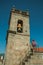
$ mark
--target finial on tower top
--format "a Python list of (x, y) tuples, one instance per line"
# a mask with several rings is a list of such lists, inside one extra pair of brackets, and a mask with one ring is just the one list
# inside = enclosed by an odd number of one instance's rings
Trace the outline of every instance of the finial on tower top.
[(13, 5), (11, 11), (15, 11), (15, 5)]
[(27, 15), (29, 15), (29, 9), (26, 9)]
[(13, 5), (12, 8), (15, 8), (15, 5)]

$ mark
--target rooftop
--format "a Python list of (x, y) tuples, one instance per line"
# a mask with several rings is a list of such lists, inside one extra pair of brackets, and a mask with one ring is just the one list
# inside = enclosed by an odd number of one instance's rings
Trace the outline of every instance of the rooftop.
[(37, 52), (43, 52), (43, 47), (39, 47), (41, 48), (35, 48), (33, 49)]

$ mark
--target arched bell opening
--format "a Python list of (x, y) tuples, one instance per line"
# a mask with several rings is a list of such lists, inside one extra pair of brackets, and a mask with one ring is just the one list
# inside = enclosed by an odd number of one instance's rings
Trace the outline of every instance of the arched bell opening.
[(23, 21), (22, 20), (18, 20), (17, 23), (17, 32), (22, 33), (23, 31)]

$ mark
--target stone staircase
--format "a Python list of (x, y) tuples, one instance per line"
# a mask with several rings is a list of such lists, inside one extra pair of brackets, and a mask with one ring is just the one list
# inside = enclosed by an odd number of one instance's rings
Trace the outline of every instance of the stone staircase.
[(34, 52), (32, 53), (31, 51), (29, 52), (28, 53), (24, 59), (23, 60), (21, 64), (19, 65), (43, 65), (43, 61), (40, 57), (40, 54), (38, 52)]

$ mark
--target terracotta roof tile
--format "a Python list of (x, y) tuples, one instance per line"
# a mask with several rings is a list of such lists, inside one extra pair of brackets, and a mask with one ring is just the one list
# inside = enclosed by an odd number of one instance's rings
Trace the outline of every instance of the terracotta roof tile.
[(43, 52), (43, 47), (39, 48), (34, 48), (35, 51), (39, 52)]

